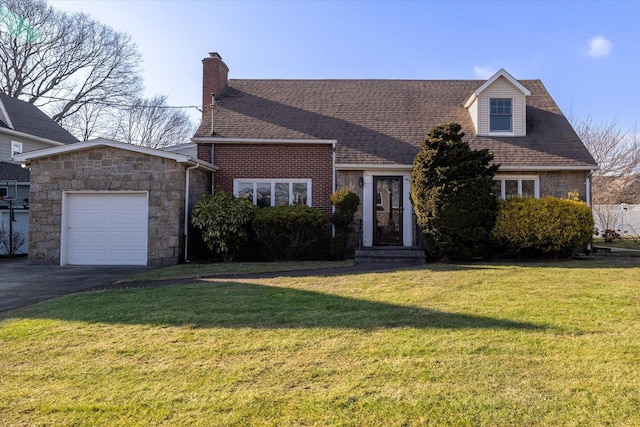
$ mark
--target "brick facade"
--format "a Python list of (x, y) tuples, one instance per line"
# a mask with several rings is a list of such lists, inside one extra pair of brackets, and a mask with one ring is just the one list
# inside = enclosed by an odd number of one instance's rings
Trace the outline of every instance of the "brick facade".
[(311, 206), (320, 209), (327, 219), (327, 226), (322, 237), (316, 245), (314, 257), (325, 258), (330, 255), (330, 248), (331, 228), (328, 221), (332, 212), (332, 205), (330, 199), (333, 189), (333, 148), (331, 144), (225, 144), (216, 142), (211, 149), (211, 144), (198, 144), (198, 154), (201, 159), (212, 163), (219, 167), (214, 178), (214, 187), (230, 193), (234, 191), (234, 179), (311, 179)]
[[(184, 236), (184, 214), (186, 169), (189, 165), (164, 158), (111, 147), (95, 147), (87, 150), (80, 150), (32, 160), (31, 164), (30, 219), (30, 240), (29, 259), (31, 264), (59, 264), (61, 253), (62, 194), (66, 191), (146, 191), (149, 195), (148, 218), (148, 240), (147, 245), (148, 265), (169, 265), (178, 263), (183, 256)], [(195, 203), (198, 195), (210, 189), (210, 172), (195, 169), (190, 171), (190, 204)]]
[[(220, 168), (215, 175), (214, 186), (228, 192), (233, 192), (233, 179), (252, 178), (279, 179), (311, 179), (312, 191), (312, 198), (311, 205), (323, 211), (326, 216), (330, 216), (332, 207), (330, 200), (333, 182), (333, 153), (331, 144), (225, 144), (215, 143), (213, 150), (213, 163)], [(211, 153), (209, 144), (200, 144), (199, 152), (205, 156)]]

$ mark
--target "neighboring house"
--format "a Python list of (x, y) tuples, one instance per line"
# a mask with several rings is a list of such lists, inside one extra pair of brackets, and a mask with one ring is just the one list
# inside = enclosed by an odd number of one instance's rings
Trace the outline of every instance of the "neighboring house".
[[(199, 146), (199, 157), (220, 167), (214, 180), (216, 187), (250, 199), (257, 204), (303, 203), (320, 208), (327, 216), (331, 212), (330, 195), (336, 188), (347, 187), (354, 188), (361, 198), (362, 242), (365, 247), (383, 245), (415, 246), (418, 238), (409, 196), (409, 184), (413, 160), (428, 132), (435, 126), (453, 122), (461, 124), (467, 142), (475, 149), (489, 148), (500, 168), (495, 178), (497, 196), (507, 198), (516, 195), (539, 197), (547, 195), (567, 197), (569, 192), (578, 191), (580, 199), (590, 202), (590, 175), (597, 165), (540, 80), (517, 80), (502, 69), (486, 81), (464, 80), (228, 80), (228, 68), (216, 52), (203, 60), (203, 121), (193, 140)], [(301, 202), (299, 196), (304, 193), (307, 197)]]
[[(21, 167), (20, 163), (13, 160), (13, 156), (39, 149), (64, 145), (77, 142), (77, 139), (33, 105), (9, 96), (0, 92), (0, 198), (0, 226), (9, 229), (9, 202), (15, 208), (13, 229), (23, 234), (26, 240), (28, 236), (29, 180), (30, 175), (28, 170)], [(26, 253), (27, 243), (17, 250), (21, 253)], [(0, 256), (5, 248), (0, 246)]]

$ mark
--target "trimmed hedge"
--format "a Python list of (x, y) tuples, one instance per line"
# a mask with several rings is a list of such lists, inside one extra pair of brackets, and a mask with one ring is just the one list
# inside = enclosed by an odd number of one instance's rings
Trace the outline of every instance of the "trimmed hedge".
[(492, 231), (492, 237), (506, 255), (549, 256), (553, 257), (573, 255), (576, 251), (585, 248), (592, 238), (594, 227), (593, 217), (591, 207), (582, 202), (551, 197), (537, 198), (516, 198), (500, 201), (496, 223)]
[(257, 240), (261, 245), (265, 256), (270, 260), (299, 260), (307, 258), (313, 253), (314, 245), (318, 240), (325, 222), (325, 217), (319, 209), (305, 206), (277, 206), (258, 209), (253, 223), (253, 228)]

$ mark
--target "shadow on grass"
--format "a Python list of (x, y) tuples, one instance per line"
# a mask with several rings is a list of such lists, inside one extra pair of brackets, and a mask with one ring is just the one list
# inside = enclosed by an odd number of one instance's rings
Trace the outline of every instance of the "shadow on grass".
[(212, 283), (164, 287), (99, 291), (73, 295), (14, 312), (10, 317), (37, 318), (50, 318), (71, 321), (178, 326), (190, 325), (194, 327), (279, 329), (296, 328), (329, 328), (372, 329), (404, 327), (458, 329), (501, 329), (544, 330), (544, 326), (528, 323), (495, 318), (455, 313), (367, 300), (296, 289), (261, 285), (245, 282), (210, 282)]

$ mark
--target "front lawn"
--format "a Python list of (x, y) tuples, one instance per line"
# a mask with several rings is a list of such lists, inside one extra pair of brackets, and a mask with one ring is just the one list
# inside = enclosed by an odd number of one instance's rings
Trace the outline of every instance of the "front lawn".
[(436, 264), (381, 273), (261, 279), (236, 278), (166, 287), (101, 291), (68, 296), (0, 315), (0, 425), (182, 426), (313, 425), (373, 426), (454, 425), (518, 426), (525, 425), (640, 425), (640, 260), (621, 259), (530, 263)]

